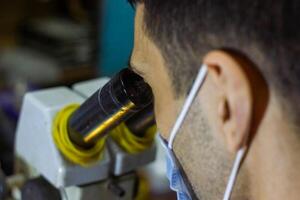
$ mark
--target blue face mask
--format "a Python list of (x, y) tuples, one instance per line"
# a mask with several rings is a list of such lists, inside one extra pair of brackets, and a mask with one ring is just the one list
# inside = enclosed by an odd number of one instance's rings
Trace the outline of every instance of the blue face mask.
[(184, 180), (179, 167), (179, 164), (176, 159), (173, 152), (168, 147), (167, 143), (161, 138), (160, 138), (162, 146), (163, 146), (166, 151), (167, 156), (166, 160), (167, 176), (168, 179), (170, 183), (170, 188), (177, 193), (177, 199), (180, 200), (192, 200), (191, 196), (187, 187)]
[[(170, 188), (176, 192), (178, 200), (192, 200), (192, 197), (185, 182), (180, 170), (179, 164), (174, 154), (173, 149), (173, 144), (175, 137), (179, 130), (194, 100), (200, 89), (203, 84), (207, 74), (207, 65), (202, 65), (195, 80), (190, 92), (175, 123), (171, 131), (169, 141), (168, 143), (161, 138), (161, 142), (163, 146), (166, 150), (167, 156), (167, 176), (170, 182)], [(246, 150), (246, 148), (243, 148), (238, 151), (226, 189), (224, 195), (223, 200), (229, 200), (238, 172), (240, 166)]]

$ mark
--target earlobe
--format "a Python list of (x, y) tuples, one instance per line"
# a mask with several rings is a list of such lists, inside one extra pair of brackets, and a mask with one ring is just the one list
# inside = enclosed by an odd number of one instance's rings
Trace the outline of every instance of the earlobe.
[(218, 114), (217, 118), (221, 125), (221, 132), (226, 139), (226, 145), (229, 151), (236, 152), (241, 148), (247, 144), (250, 129), (249, 128), (251, 124), (253, 104), (253, 100), (252, 95), (249, 78), (247, 74), (244, 70), (243, 64), (238, 62), (234, 55), (224, 51), (219, 50), (211, 52), (205, 56), (204, 63), (208, 66), (209, 74), (216, 85), (221, 95), (220, 96), (218, 108)]

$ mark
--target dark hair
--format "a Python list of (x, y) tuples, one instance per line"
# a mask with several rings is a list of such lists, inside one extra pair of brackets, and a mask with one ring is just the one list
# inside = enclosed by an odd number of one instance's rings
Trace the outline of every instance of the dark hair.
[(288, 103), (298, 107), (299, 112), (300, 88), (300, 0), (135, 0), (131, 0), (132, 4), (139, 3), (143, 3), (145, 8), (144, 17), (146, 32), (162, 52), (174, 81), (175, 90), (179, 95), (187, 92), (199, 66), (201, 62), (199, 57), (212, 49), (227, 48), (240, 51), (255, 62), (265, 62), (263, 63), (256, 63), (270, 86), (284, 98), (288, 98)]

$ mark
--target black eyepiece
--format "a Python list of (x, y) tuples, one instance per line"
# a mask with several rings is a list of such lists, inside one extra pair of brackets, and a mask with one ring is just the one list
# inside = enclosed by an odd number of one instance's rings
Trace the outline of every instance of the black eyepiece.
[(97, 91), (80, 106), (70, 117), (68, 126), (70, 139), (75, 143), (81, 146), (90, 146), (98, 139), (104, 136), (109, 131), (124, 121), (128, 119), (134, 114), (142, 110), (153, 102), (153, 95), (150, 87), (143, 79), (143, 78), (128, 68), (122, 70), (116, 75), (102, 88)]

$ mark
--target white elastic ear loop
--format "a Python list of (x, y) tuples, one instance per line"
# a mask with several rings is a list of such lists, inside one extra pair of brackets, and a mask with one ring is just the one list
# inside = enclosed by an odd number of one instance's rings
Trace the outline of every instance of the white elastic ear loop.
[(235, 182), (236, 181), (239, 170), (246, 151), (246, 150), (245, 146), (244, 148), (241, 148), (237, 153), (232, 170), (230, 175), (226, 189), (224, 195), (223, 200), (229, 200), (232, 193)]
[(207, 67), (204, 63), (200, 68), (198, 72), (197, 76), (192, 87), (188, 96), (176, 121), (171, 131), (169, 140), (168, 145), (168, 146), (171, 150), (173, 147), (173, 142), (177, 133), (183, 122), (194, 100), (204, 81), (207, 74)]

